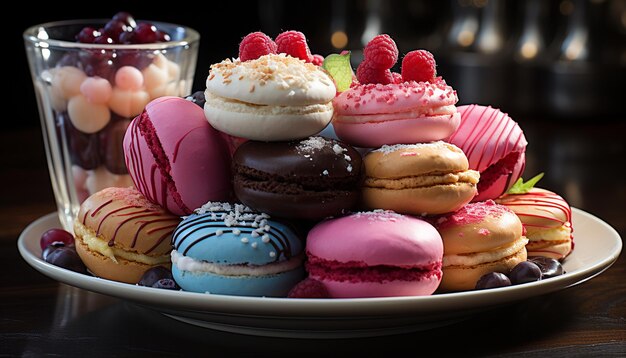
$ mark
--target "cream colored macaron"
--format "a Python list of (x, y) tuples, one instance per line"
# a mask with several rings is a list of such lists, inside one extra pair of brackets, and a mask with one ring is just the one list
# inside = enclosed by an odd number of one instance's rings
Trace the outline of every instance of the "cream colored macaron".
[(336, 88), (330, 76), (317, 66), (283, 54), (269, 54), (254, 60), (244, 61), (227, 59), (217, 64), (212, 65), (207, 81), (205, 112), (208, 122), (217, 129), (234, 136), (263, 141), (279, 141), (301, 139), (317, 133), (327, 126), (333, 115), (332, 100), (336, 93)]

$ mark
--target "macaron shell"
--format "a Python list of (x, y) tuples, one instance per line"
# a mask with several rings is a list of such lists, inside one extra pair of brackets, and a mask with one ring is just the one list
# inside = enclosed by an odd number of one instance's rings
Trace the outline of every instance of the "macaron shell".
[(500, 272), (508, 275), (513, 268), (519, 263), (527, 260), (527, 252), (525, 246), (515, 254), (497, 261), (471, 266), (444, 266), (442, 280), (437, 291), (442, 292), (463, 291), (475, 289), (476, 283), (483, 275), (493, 272)]
[[(472, 200), (476, 202), (496, 198), (505, 193), (523, 173), (525, 166), (525, 151), (528, 143), (519, 125), (505, 113), (495, 108), (476, 105), (458, 106), (458, 110), (461, 115), (461, 122), (458, 128), (446, 141), (456, 145), (464, 151), (468, 158), (470, 169), (478, 170), (481, 174), (482, 180), (478, 187), (478, 195)], [(506, 168), (490, 177), (483, 175), (487, 170), (512, 154), (516, 155), (515, 162), (507, 164)]]
[(305, 138), (321, 131), (330, 123), (333, 113), (332, 106), (321, 106), (315, 110), (303, 113), (291, 110), (287, 107), (279, 108), (273, 113), (260, 113), (253, 108), (246, 108), (242, 106), (236, 111), (230, 110), (217, 101), (207, 102), (204, 108), (205, 117), (211, 125), (218, 130), (233, 136), (260, 141), (285, 141)]
[(551, 241), (539, 241), (529, 240), (529, 242), (526, 246), (527, 252), (529, 257), (534, 256), (539, 256), (552, 258), (557, 260), (561, 260), (568, 256), (573, 249), (573, 242), (570, 240), (561, 241), (557, 242)]
[(571, 209), (568, 203), (562, 197), (555, 193), (541, 188), (532, 188), (527, 193), (521, 194), (506, 194), (497, 199), (496, 202), (506, 206), (516, 213), (522, 222), (528, 229), (533, 228), (557, 228), (567, 223), (571, 223)]
[(365, 172), (366, 176), (376, 178), (388, 178), (392, 179), (429, 174), (436, 175), (436, 174), (465, 171), (468, 170), (469, 166), (467, 159), (462, 150), (451, 144), (440, 141), (432, 143), (405, 145), (396, 145), (384, 147), (369, 152), (364, 158)]
[(233, 158), (233, 162), (237, 165), (253, 169), (271, 175), (279, 175), (284, 178), (295, 176), (300, 178), (305, 177), (309, 180), (316, 179), (322, 180), (347, 178), (348, 177), (359, 178), (361, 174), (361, 155), (352, 147), (336, 140), (319, 137), (313, 137), (297, 142), (266, 143), (253, 141), (246, 142), (239, 146)]
[(438, 288), (440, 281), (436, 275), (432, 275), (421, 280), (415, 281), (405, 281), (397, 280), (382, 282), (369, 282), (365, 281), (359, 282), (351, 282), (327, 280), (312, 276), (310, 277), (321, 281), (327, 289), (331, 297), (336, 298), (357, 298), (380, 297), (413, 296), (423, 296), (432, 294)]
[(389, 212), (380, 213), (359, 213), (336, 219), (332, 219), (321, 222), (310, 231), (307, 238), (307, 252), (320, 258), (342, 262), (356, 261), (370, 265), (413, 266), (426, 265), (440, 261), (443, 253), (443, 247), (440, 235), (433, 226), (422, 220)]
[(420, 82), (410, 81), (397, 84), (370, 84), (357, 86), (341, 93), (333, 101), (334, 107), (339, 115), (383, 114), (405, 112), (416, 109), (435, 108), (454, 105), (458, 100), (456, 93), (453, 88), (447, 85), (443, 80), (432, 82)]
[(157, 256), (169, 253), (171, 249), (171, 238), (174, 230), (180, 221), (179, 217), (172, 215), (156, 205), (149, 202), (134, 188), (107, 188), (92, 195), (81, 204), (76, 222), (83, 225), (101, 239), (118, 248), (136, 253)]
[(265, 243), (262, 235), (253, 235), (254, 227), (250, 226), (226, 225), (219, 217), (218, 213), (214, 219), (212, 213), (197, 215), (191, 215), (182, 221), (174, 233), (172, 243), (175, 249), (181, 254), (199, 261), (205, 261), (210, 263), (231, 265), (238, 264), (262, 265), (278, 261), (283, 261), (300, 253), (303, 248), (303, 244), (294, 230), (283, 224), (273, 220), (268, 220), (267, 224), (271, 226)]
[(242, 62), (237, 59), (233, 61), (228, 59), (212, 66), (206, 82), (207, 91), (216, 96), (259, 105), (280, 106), (300, 106), (329, 103), (335, 96), (336, 88), (333, 81), (328, 74), (316, 66), (284, 54), (268, 54), (254, 60)]
[(509, 245), (522, 237), (523, 228), (519, 219), (512, 211), (505, 207), (490, 201), (485, 202), (469, 204), (452, 214), (437, 220), (437, 229), (443, 239), (445, 255), (455, 255), (470, 254), (480, 252), (488, 252)]
[[(98, 277), (111, 280), (133, 284), (137, 284), (145, 272), (153, 266), (134, 261), (130, 261), (122, 258), (117, 258), (117, 263), (109, 258), (96, 252), (90, 250), (87, 245), (80, 240), (76, 240), (76, 250), (79, 256), (89, 271)], [(169, 263), (163, 263), (158, 266), (170, 267)]]
[[(136, 186), (148, 199), (161, 205), (176, 215), (188, 215), (196, 208), (209, 201), (221, 201), (229, 199), (231, 193), (229, 155), (228, 151), (218, 132), (207, 123), (201, 108), (189, 101), (176, 97), (161, 97), (149, 103), (145, 110), (147, 118), (137, 117), (131, 122), (124, 139), (124, 148), (127, 166)], [(147, 135), (155, 136), (160, 148), (151, 147), (139, 128), (139, 120), (149, 120), (154, 132)], [(163, 157), (156, 158), (162, 150)]]
[(375, 148), (383, 145), (402, 144), (409, 144), (421, 142), (429, 142), (446, 138), (458, 127), (460, 116), (458, 113), (451, 116), (436, 116), (378, 122), (352, 123), (343, 122), (336, 117), (333, 124), (338, 137), (346, 142), (359, 147)]
[(260, 211), (271, 213), (273, 216), (287, 218), (296, 218), (308, 220), (317, 220), (338, 214), (353, 207), (358, 204), (359, 199), (359, 195), (357, 191), (345, 191), (305, 192), (298, 194), (277, 193), (254, 189), (246, 186), (235, 178), (234, 189), (239, 200), (246, 205), (254, 208)]
[(410, 214), (419, 216), (443, 214), (456, 211), (472, 200), (476, 194), (476, 185), (468, 183), (457, 183), (453, 184), (439, 185), (418, 188), (395, 190), (391, 189), (362, 187), (362, 202), (365, 207), (373, 209), (382, 208), (395, 211), (401, 213)]
[(300, 268), (273, 275), (261, 276), (226, 276), (218, 275), (206, 272), (192, 272), (181, 270), (174, 264), (172, 268), (172, 273), (175, 281), (183, 290), (192, 292), (216, 294), (246, 296), (285, 297), (291, 288), (295, 286), (304, 276), (304, 270)]

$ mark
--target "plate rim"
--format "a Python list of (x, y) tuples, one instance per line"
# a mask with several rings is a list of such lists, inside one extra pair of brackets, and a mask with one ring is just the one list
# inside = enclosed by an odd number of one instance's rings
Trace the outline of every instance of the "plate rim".
[[(18, 250), (25, 261), (32, 267), (46, 276), (60, 282), (83, 289), (146, 305), (177, 310), (243, 316), (319, 319), (344, 317), (349, 318), (377, 317), (383, 315), (426, 314), (430, 316), (453, 311), (448, 306), (462, 298), (463, 306), (455, 309), (466, 311), (511, 302), (560, 290), (582, 283), (600, 274), (612, 266), (619, 256), (623, 245), (619, 233), (610, 225), (591, 213), (572, 207), (573, 213), (589, 219), (595, 224), (602, 225), (610, 234), (616, 246), (604, 259), (579, 271), (542, 281), (484, 291), (469, 291), (422, 296), (366, 298), (318, 299), (305, 299), (212, 295), (190, 292), (161, 290), (118, 282), (77, 273), (45, 262), (30, 251), (26, 246), (27, 234), (45, 222), (59, 219), (56, 212), (45, 215), (31, 222), (20, 234), (17, 241)], [(488, 294), (489, 300), (483, 299)], [(514, 293), (516, 298), (510, 299)], [(277, 312), (276, 306), (281, 307)]]

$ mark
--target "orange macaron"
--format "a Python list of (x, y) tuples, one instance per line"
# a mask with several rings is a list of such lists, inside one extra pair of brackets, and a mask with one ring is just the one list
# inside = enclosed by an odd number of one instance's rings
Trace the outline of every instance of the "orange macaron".
[(496, 204), (493, 200), (468, 204), (456, 212), (436, 219), (435, 225), (443, 240), (444, 246), (443, 269), (443, 277), (438, 291), (443, 292), (472, 290), (481, 276), (493, 272), (500, 272), (508, 275), (511, 269), (519, 263), (527, 259), (526, 245), (528, 240), (524, 235), (523, 227), (517, 215), (505, 206)]
[(399, 213), (417, 215), (430, 215), (447, 213), (457, 210), (472, 200), (477, 193), (476, 185), (479, 179), (479, 172), (469, 169), (467, 157), (457, 146), (439, 141), (432, 143), (386, 146), (368, 153), (363, 160), (365, 168), (365, 178), (362, 190), (362, 199), (364, 206), (370, 209), (381, 209), (392, 210)]
[(122, 282), (137, 283), (145, 271), (156, 266), (172, 266), (170, 257), (172, 233), (182, 219), (167, 212), (157, 205), (150, 202), (139, 192), (132, 188), (106, 188), (92, 195), (81, 204), (79, 212), (74, 224), (76, 250), (85, 265), (95, 276)]

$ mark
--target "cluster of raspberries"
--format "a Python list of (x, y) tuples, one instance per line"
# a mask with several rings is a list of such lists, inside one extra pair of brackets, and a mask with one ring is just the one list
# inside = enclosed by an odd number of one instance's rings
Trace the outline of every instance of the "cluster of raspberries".
[(433, 80), (436, 76), (436, 66), (434, 58), (432, 54), (425, 50), (418, 50), (412, 51), (406, 54), (403, 59), (401, 73), (391, 72), (391, 68), (396, 64), (399, 56), (399, 52), (395, 42), (389, 35), (383, 34), (375, 37), (367, 44), (364, 50), (364, 59), (358, 67), (356, 75), (358, 80), (361, 84), (378, 83), (382, 84), (399, 83), (409, 81), (425, 82)]
[(241, 61), (254, 60), (264, 55), (271, 54), (284, 53), (291, 56), (314, 64), (321, 67), (324, 59), (321, 55), (312, 55), (308, 46), (306, 38), (302, 32), (296, 31), (285, 31), (277, 36), (275, 41), (262, 32), (253, 32), (244, 37), (239, 46), (239, 57)]

